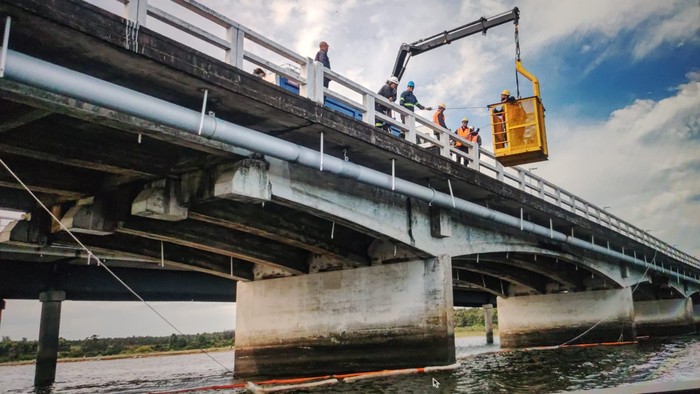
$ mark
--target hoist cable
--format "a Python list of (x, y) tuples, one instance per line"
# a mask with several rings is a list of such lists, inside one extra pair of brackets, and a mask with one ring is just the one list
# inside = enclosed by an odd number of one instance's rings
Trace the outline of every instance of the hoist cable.
[[(515, 44), (515, 48), (516, 64), (521, 60), (520, 55), (519, 32), (519, 27), (517, 19), (514, 24), (515, 27), (514, 32)], [(517, 98), (519, 99), (521, 98), (519, 86), (519, 77), (518, 72), (516, 67), (515, 73)]]

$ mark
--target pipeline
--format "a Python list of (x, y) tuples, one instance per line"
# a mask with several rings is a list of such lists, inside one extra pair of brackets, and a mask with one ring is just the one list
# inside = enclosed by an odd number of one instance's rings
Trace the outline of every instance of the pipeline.
[[(200, 133), (204, 137), (289, 162), (316, 169), (323, 163), (323, 171), (373, 186), (394, 191), (403, 195), (431, 203), (446, 209), (453, 209), (563, 243), (634, 264), (642, 268), (651, 267), (648, 263), (622, 253), (589, 243), (543, 226), (457, 198), (453, 199), (450, 195), (362, 166), (238, 125), (207, 115), (202, 123), (202, 113), (83, 74), (8, 49), (6, 58), (5, 77), (14, 81), (118, 111), (195, 134)], [(700, 285), (700, 280), (662, 267), (653, 267), (658, 271)]]

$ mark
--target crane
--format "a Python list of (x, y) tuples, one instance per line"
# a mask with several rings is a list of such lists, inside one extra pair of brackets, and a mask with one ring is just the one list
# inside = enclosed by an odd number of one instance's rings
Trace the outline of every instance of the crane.
[[(548, 152), (544, 114), (544, 107), (541, 101), (540, 94), (539, 80), (521, 65), (518, 24), (520, 13), (517, 7), (511, 10), (489, 18), (482, 17), (478, 20), (415, 42), (411, 44), (402, 43), (397, 56), (392, 75), (400, 80), (411, 57), (445, 45), (457, 40), (480, 32), (485, 35), (488, 29), (513, 21), (515, 26), (516, 56), (516, 86), (518, 86), (517, 98), (511, 97), (505, 102), (488, 105), (490, 115), (494, 153), (497, 160), (504, 166), (512, 166), (548, 160)], [(533, 83), (533, 97), (520, 98), (518, 75), (522, 75)]]
[(445, 45), (457, 40), (480, 32), (485, 35), (488, 29), (497, 26), (513, 21), (517, 24), (519, 17), (519, 9), (516, 7), (507, 12), (488, 18), (483, 17), (478, 20), (448, 31), (443, 32), (427, 38), (419, 40), (411, 44), (402, 44), (399, 50), (392, 73), (391, 75), (396, 77), (400, 80), (411, 57)]

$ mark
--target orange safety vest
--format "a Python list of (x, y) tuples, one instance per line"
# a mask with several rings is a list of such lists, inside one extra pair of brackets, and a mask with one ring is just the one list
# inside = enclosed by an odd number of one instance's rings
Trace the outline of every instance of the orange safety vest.
[(470, 134), (467, 136), (467, 140), (476, 144), (477, 142), (478, 144), (478, 134)]
[[(461, 137), (468, 140), (469, 133), (470, 129), (468, 128), (469, 127), (465, 128), (461, 126), (457, 129), (457, 134)], [(463, 145), (460, 141), (456, 141), (455, 146), (458, 147)]]
[[(440, 126), (440, 122), (439, 118), (440, 112), (438, 109), (434, 114), (433, 117), (433, 123), (434, 123)], [(443, 113), (443, 119), (446, 125), (446, 119), (444, 116), (444, 110)]]

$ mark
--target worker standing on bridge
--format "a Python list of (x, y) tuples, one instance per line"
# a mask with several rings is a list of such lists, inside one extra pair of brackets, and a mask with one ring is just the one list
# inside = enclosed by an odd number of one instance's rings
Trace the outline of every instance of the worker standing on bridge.
[[(319, 45), (319, 50), (315, 57), (315, 61), (321, 62), (325, 68), (331, 69), (330, 61), (328, 55), (329, 46), (327, 42), (321, 41)], [(323, 86), (327, 88), (329, 85), (330, 80), (328, 78), (324, 78)]]
[[(388, 99), (389, 101), (394, 102), (396, 101), (398, 84), (399, 82), (397, 77), (393, 76), (392, 75), (380, 89), (378, 92), (379, 95)], [(392, 114), (391, 109), (379, 103), (375, 103), (375, 111), (383, 114), (391, 118)], [(389, 129), (390, 125), (385, 123), (382, 119), (375, 118), (375, 126), (380, 127), (388, 131)]]
[[(413, 81), (409, 81), (407, 85), (407, 89), (401, 94), (400, 105), (406, 108), (412, 112), (414, 112), (416, 106), (417, 107), (422, 110), (432, 110), (432, 107), (426, 107), (419, 103), (417, 98), (413, 92), (415, 88), (415, 84)], [(402, 120), (405, 124), (405, 116), (402, 115)]]
[(445, 115), (444, 114), (445, 108), (446, 108), (444, 103), (440, 103), (442, 104), (439, 104), (437, 109), (433, 116), (433, 122), (438, 125), (444, 128), (449, 130), (446, 125)]
[[(470, 121), (465, 116), (462, 120), (461, 126), (456, 130), (455, 134), (456, 134), (463, 139), (468, 140), (468, 136), (470, 132), (470, 127), (469, 129), (468, 122)], [(453, 143), (455, 147), (466, 154), (468, 151), (468, 149), (461, 141), (457, 140)], [(463, 161), (458, 158), (458, 163)]]
[(481, 147), (482, 143), (482, 140), (478, 133), (479, 133), (480, 129), (481, 128), (476, 128), (475, 130), (473, 126), (471, 127), (470, 128), (470, 132), (468, 136), (467, 135), (467, 140)]

